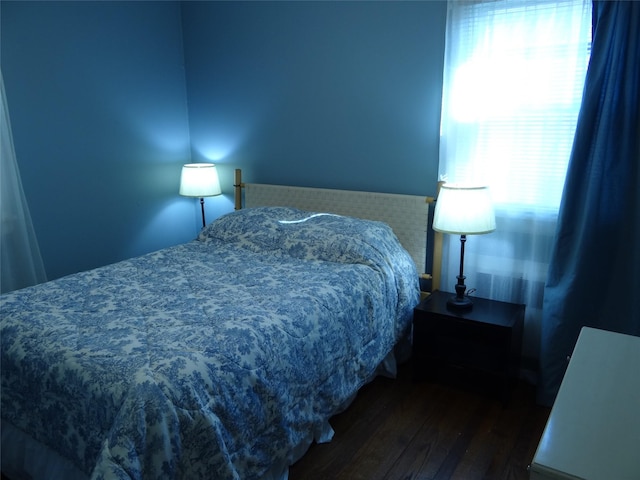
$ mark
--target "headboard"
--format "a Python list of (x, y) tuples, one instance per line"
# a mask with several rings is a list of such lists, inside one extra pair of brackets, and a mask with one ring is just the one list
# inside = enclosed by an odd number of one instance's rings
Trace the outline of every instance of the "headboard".
[[(288, 206), (315, 212), (326, 212), (372, 220), (382, 221), (390, 226), (398, 238), (400, 242), (413, 258), (419, 272), (426, 272), (427, 244), (430, 206), (436, 201), (433, 197), (358, 191), (339, 190), (333, 189), (243, 183), (241, 169), (235, 171), (235, 210), (242, 208), (242, 189), (244, 188), (244, 206), (248, 208), (262, 206)], [(434, 235), (434, 250), (438, 247), (437, 256), (433, 256), (433, 274), (422, 274), (421, 278), (432, 280), (431, 290), (439, 287), (439, 268), (441, 260), (441, 239)]]

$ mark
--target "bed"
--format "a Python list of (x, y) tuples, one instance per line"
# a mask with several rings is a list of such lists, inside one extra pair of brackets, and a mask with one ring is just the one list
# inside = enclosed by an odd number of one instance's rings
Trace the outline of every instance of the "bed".
[[(1, 328), (1, 360), (2, 470), (10, 479), (29, 478), (101, 479), (200, 478), (230, 479), (286, 478), (288, 467), (304, 454), (311, 443), (329, 441), (333, 433), (328, 419), (348, 406), (360, 387), (379, 374), (393, 375), (396, 362), (408, 353), (412, 312), (420, 297), (417, 262), (386, 223), (341, 215), (329, 211), (277, 205), (256, 205), (229, 213), (207, 225), (194, 241), (0, 296)], [(425, 224), (414, 226), (425, 234), (428, 206), (420, 208)]]

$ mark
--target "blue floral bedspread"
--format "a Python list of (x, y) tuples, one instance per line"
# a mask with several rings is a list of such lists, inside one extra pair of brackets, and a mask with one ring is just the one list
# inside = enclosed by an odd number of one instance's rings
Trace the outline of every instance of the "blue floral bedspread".
[(417, 270), (387, 225), (326, 214), (314, 215), (290, 208), (256, 208), (230, 213), (207, 226), (195, 241), (0, 296), (1, 330), (1, 418), (63, 455), (93, 479), (204, 479), (261, 478), (277, 460), (288, 458), (292, 449), (320, 427), (369, 377), (410, 327), (412, 311), (419, 298)]

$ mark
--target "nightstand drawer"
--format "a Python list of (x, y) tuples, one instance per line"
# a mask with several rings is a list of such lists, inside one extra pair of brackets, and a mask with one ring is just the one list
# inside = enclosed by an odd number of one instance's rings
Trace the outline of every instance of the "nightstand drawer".
[(450, 318), (444, 318), (429, 322), (417, 322), (414, 326), (417, 338), (423, 340), (416, 343), (414, 351), (421, 349), (420, 355), (436, 361), (447, 362), (452, 364), (496, 372), (502, 372), (507, 370), (509, 360), (511, 333), (508, 329)]

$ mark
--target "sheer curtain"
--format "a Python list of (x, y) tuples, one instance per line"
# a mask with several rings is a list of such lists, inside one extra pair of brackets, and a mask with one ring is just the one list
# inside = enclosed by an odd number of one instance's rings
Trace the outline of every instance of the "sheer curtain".
[(15, 153), (3, 78), (0, 71), (1, 107), (2, 111), (0, 121), (1, 136), (0, 167), (0, 203), (1, 207), (0, 226), (0, 290), (3, 293), (46, 281), (46, 276), (25, 196), (23, 190)]
[[(466, 285), (480, 297), (527, 304), (523, 350), (525, 371), (536, 371), (539, 354), (543, 293), (566, 171), (570, 155), (589, 57), (591, 22), (590, 2), (580, 0), (559, 1), (537, 0), (496, 0), (492, 1), (452, 1), (448, 8), (439, 172), (447, 181), (483, 183), (489, 185), (496, 208), (497, 231), (487, 235), (469, 237), (466, 243), (465, 265)], [(459, 237), (446, 236), (441, 288), (452, 292), (459, 263)]]

